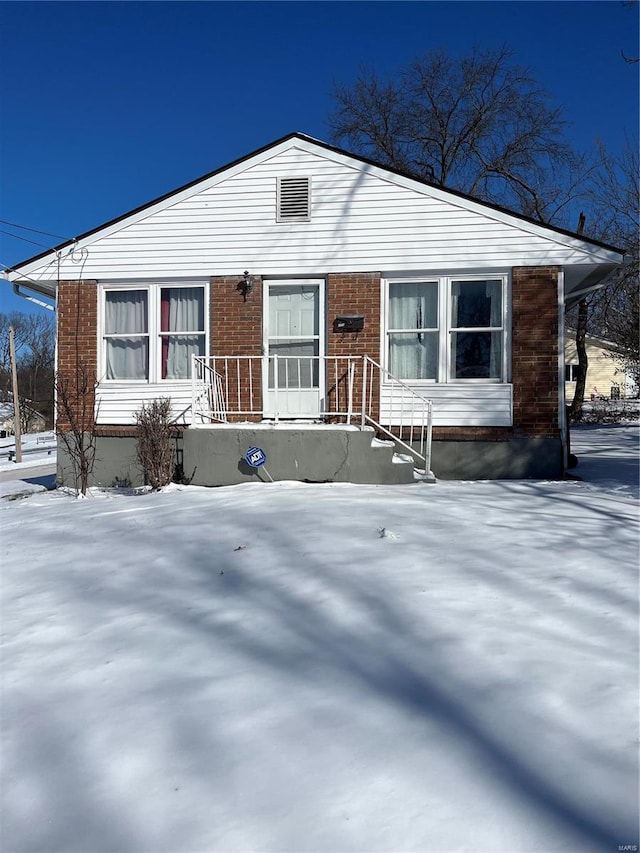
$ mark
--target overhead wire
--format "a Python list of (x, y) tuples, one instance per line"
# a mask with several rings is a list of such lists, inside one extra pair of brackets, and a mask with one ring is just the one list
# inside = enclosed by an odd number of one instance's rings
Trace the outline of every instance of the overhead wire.
[(49, 236), (64, 240), (73, 239), (65, 236), (32, 228), (8, 221), (0, 219), (0, 224), (6, 225), (46, 236)]
[[(73, 246), (68, 254), (74, 255), (75, 250), (75, 244), (74, 238), (66, 238), (61, 235), (32, 228), (8, 221), (0, 219), (0, 224), (41, 235), (74, 242)], [(30, 239), (0, 228), (0, 233), (5, 235), (31, 244), (52, 251), (53, 247), (34, 240)], [(44, 308), (51, 310), (55, 310), (55, 297), (42, 294), (44, 298), (50, 298), (54, 300), (54, 305), (32, 297), (25, 297), (34, 302)], [(21, 279), (32, 284), (41, 286), (42, 283), (22, 272)], [(79, 261), (72, 257), (72, 260), (76, 263), (82, 262), (82, 270), (86, 261), (86, 250), (81, 253), (81, 260)], [(59, 270), (62, 254), (58, 249), (57, 254), (58, 278), (59, 280)], [(0, 261), (0, 266), (5, 270), (15, 269)]]
[(20, 236), (12, 233), (3, 229), (0, 229), (0, 233), (19, 240), (38, 246), (42, 247), (46, 249), (51, 248), (45, 244), (26, 238)]

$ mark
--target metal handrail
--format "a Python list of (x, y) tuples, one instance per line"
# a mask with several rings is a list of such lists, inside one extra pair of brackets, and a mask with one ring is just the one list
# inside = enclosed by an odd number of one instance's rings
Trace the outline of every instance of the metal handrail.
[[(302, 416), (311, 419), (343, 418), (348, 424), (353, 419), (353, 397), (357, 362), (361, 361), (362, 356), (289, 356), (267, 355), (263, 356), (193, 356), (192, 371), (192, 426), (198, 426), (218, 422), (228, 422), (230, 416), (259, 416), (277, 421), (289, 414), (282, 404), (282, 391), (297, 398), (299, 405), (305, 392), (318, 391), (318, 407), (304, 412)], [(262, 398), (263, 385), (273, 394), (270, 408)]]
[[(192, 371), (192, 426), (203, 426), (213, 423), (228, 423), (230, 416), (260, 417), (276, 421), (288, 417), (302, 417), (316, 420), (341, 419), (349, 425), (355, 418), (361, 429), (370, 426), (387, 436), (414, 458), (418, 467), (423, 466), (426, 474), (430, 469), (432, 434), (432, 402), (368, 356), (193, 356)], [(296, 415), (284, 408), (282, 393), (297, 396), (299, 404), (303, 393), (318, 389), (318, 408)], [(358, 364), (362, 366), (361, 404), (359, 413), (353, 406)], [(269, 408), (262, 396), (263, 386), (273, 395)]]
[[(363, 399), (362, 422), (370, 424), (382, 432), (408, 452), (419, 462), (423, 464), (425, 473), (429, 473), (432, 447), (432, 401), (417, 392), (409, 385), (396, 377), (370, 357), (365, 355), (363, 359), (363, 376), (366, 380), (363, 384)], [(378, 418), (373, 418), (374, 404), (374, 379), (376, 372), (379, 379), (378, 390), (380, 397), (378, 404)], [(389, 399), (389, 424), (382, 412), (382, 394)], [(399, 411), (398, 424), (394, 420), (394, 411)], [(414, 447), (417, 439), (419, 450)]]

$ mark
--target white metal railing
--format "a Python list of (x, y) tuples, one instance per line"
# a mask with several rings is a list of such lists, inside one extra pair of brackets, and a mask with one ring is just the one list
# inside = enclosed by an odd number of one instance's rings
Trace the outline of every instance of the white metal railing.
[(430, 471), (432, 436), (432, 401), (424, 397), (368, 356), (363, 356), (363, 369), (361, 419), (361, 425), (369, 424), (389, 437), (400, 447), (412, 455), (419, 468), (423, 467), (426, 474)]
[[(370, 426), (395, 442), (396, 446), (412, 456), (418, 469), (430, 470), (432, 434), (432, 403), (368, 356), (194, 356), (192, 366), (192, 427), (228, 422), (230, 416), (236, 418), (256, 416), (275, 421), (293, 419), (357, 421), (361, 427)], [(354, 396), (357, 383), (360, 406)]]
[(289, 418), (323, 419), (339, 418), (350, 424), (353, 417), (354, 383), (359, 356), (227, 356), (193, 357), (192, 372), (192, 426), (229, 422), (229, 415), (246, 416), (259, 416), (277, 421)]

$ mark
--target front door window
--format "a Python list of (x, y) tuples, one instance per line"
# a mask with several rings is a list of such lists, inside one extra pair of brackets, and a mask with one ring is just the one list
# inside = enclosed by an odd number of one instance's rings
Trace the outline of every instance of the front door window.
[(265, 352), (268, 356), (267, 393), (270, 404), (268, 408), (276, 407), (285, 415), (305, 417), (318, 414), (320, 405), (320, 389), (323, 372), (320, 360), (322, 354), (321, 321), (321, 283), (316, 283), (288, 281), (280, 283), (272, 282), (267, 283), (266, 309)]

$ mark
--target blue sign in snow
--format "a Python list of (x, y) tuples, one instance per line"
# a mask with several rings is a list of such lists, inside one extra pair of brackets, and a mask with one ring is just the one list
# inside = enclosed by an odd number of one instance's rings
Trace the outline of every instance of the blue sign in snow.
[(248, 464), (253, 467), (259, 467), (265, 464), (266, 460), (266, 455), (262, 449), (258, 447), (252, 447), (245, 453), (245, 459)]

